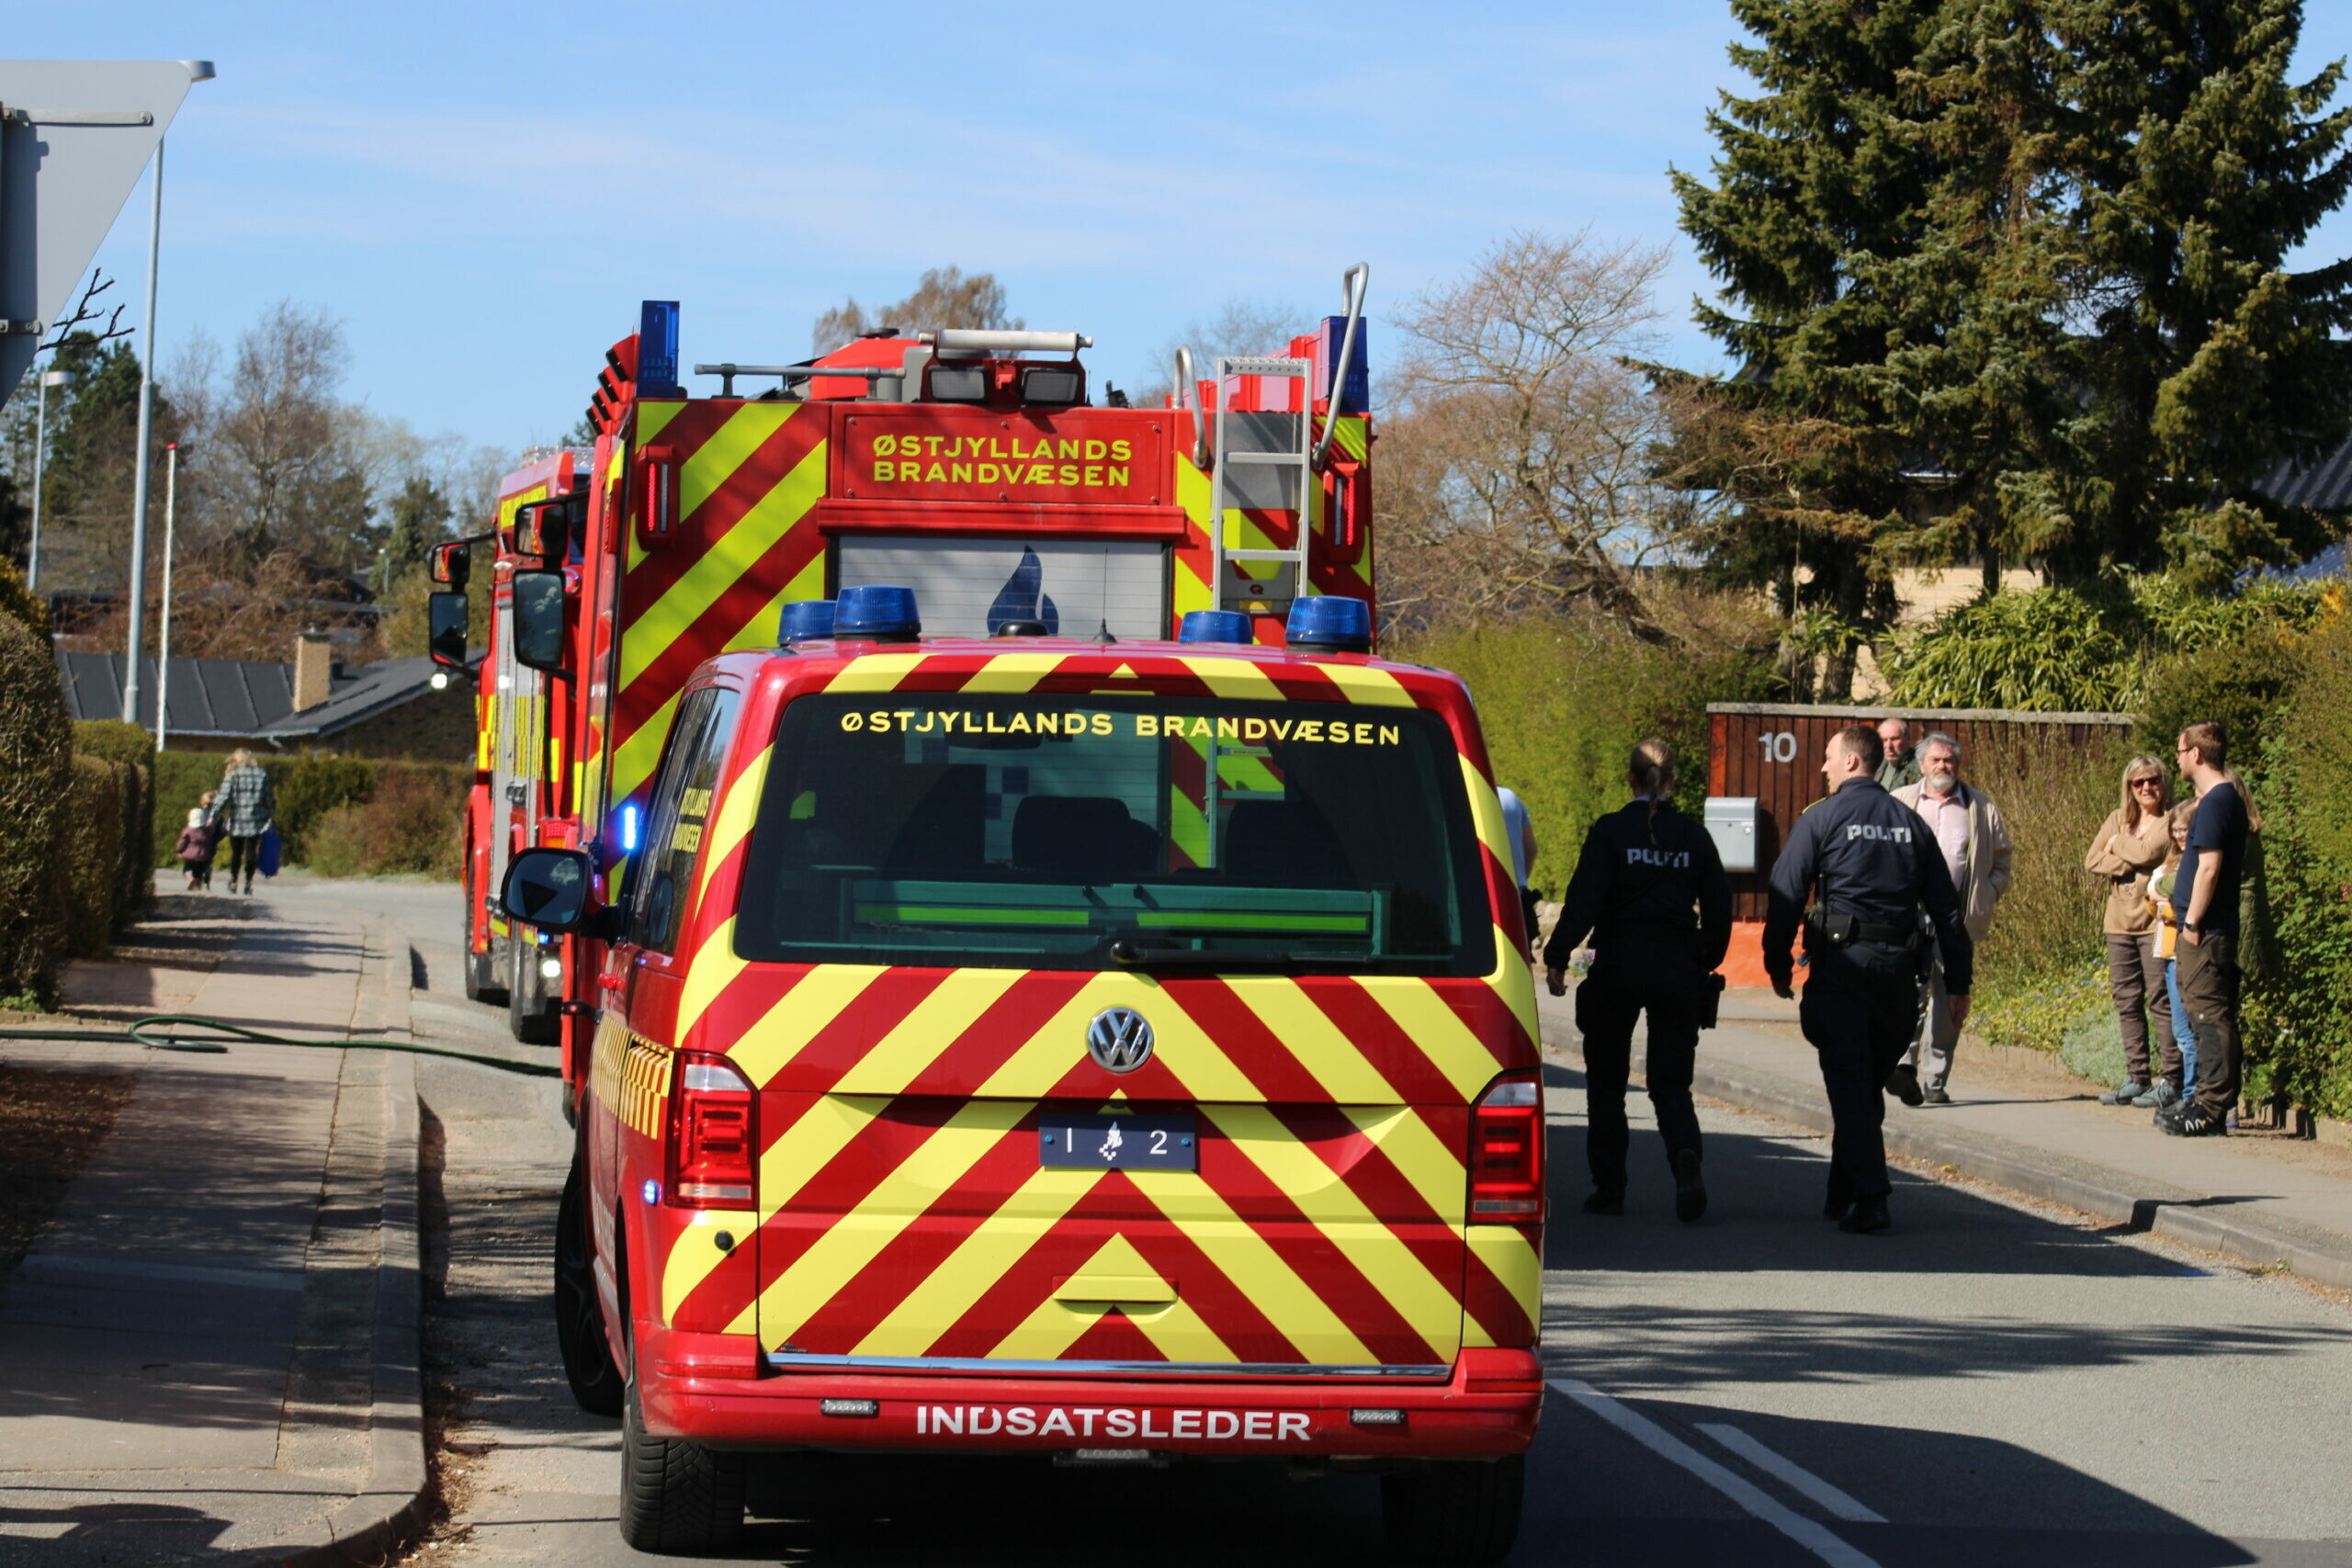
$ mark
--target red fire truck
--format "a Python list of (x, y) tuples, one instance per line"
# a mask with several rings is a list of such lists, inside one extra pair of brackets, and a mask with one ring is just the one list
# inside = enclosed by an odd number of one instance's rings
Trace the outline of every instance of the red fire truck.
[(494, 547), (488, 650), (481, 664), (477, 771), (466, 820), (465, 985), (469, 998), (505, 1001), (518, 1040), (562, 1043), (567, 1083), (576, 1089), (596, 997), (592, 955), (507, 922), (492, 898), (513, 853), (533, 844), (594, 845), (616, 869), (641, 836), (649, 783), (688, 672), (712, 654), (774, 646), (780, 606), (877, 582), (914, 588), (934, 634), (987, 637), (1015, 622), (1038, 622), (1047, 634), (1164, 638), (1191, 609), (1232, 608), (1252, 615), (1261, 645), (1279, 646), (1292, 601), (1306, 594), (1371, 597), (1369, 420), (1362, 308), (1367, 268), (1347, 275), (1347, 309), (1272, 357), (1224, 357), (1203, 380), (1181, 350), (1169, 407), (1133, 409), (1120, 392), (1092, 399), (1080, 333), (955, 330), (872, 333), (806, 364), (697, 364), (719, 394), (688, 398), (679, 384), (677, 305), (648, 301), (637, 333), (611, 345), (587, 412), (594, 450), (556, 452), (505, 477), (492, 533), (435, 550), (435, 657), (461, 671), (468, 546)]

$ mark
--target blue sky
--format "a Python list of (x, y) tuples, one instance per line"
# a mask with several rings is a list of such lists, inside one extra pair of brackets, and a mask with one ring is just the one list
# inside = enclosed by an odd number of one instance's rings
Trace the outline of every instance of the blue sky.
[[(870, 304), (898, 298), (932, 265), (995, 271), (1027, 324), (1092, 333), (1096, 372), (1126, 386), (1151, 379), (1160, 346), (1234, 298), (1329, 311), (1348, 263), (1374, 264), (1374, 312), (1466, 267), (1490, 240), (1519, 227), (1675, 243), (1668, 165), (1705, 168), (1703, 111), (1735, 77), (1723, 53), (1735, 30), (1720, 0), (1436, 6), (604, 4), (168, 5), (85, 1), (15, 12), (7, 49), (21, 58), (211, 58), (220, 77), (194, 88), (170, 134), (161, 310), (164, 361), (198, 328), (224, 344), (281, 297), (342, 320), (353, 352), (348, 393), (425, 433), (507, 446), (556, 437), (586, 403), (604, 345), (632, 329), (640, 298), (680, 299), (684, 359), (777, 361), (802, 355), (813, 316), (850, 294)], [(1664, 290), (1669, 356), (1697, 367), (1714, 363), (1686, 315), (1708, 279), (1679, 243)], [(142, 185), (98, 258), (133, 297), (143, 283), (146, 199)], [(2304, 67), (2352, 51), (2352, 5), (2310, 6)], [(2328, 258), (2352, 252), (2352, 216), (2338, 213), (2308, 249)]]

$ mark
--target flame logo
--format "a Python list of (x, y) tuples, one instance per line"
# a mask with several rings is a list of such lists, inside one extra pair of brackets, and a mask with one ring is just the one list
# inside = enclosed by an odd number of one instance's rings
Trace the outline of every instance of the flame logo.
[(1058, 635), (1058, 610), (1054, 600), (1043, 591), (1043, 563), (1031, 547), (1023, 546), (1021, 558), (990, 606), (986, 618), (988, 633), (992, 637), (1009, 621), (1034, 621), (1043, 623), (1048, 635)]

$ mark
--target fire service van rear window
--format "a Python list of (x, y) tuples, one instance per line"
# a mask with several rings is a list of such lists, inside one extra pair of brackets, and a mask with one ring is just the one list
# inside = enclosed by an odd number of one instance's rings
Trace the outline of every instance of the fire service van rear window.
[(1317, 703), (927, 694), (803, 697), (786, 710), (758, 809), (736, 927), (736, 953), (752, 961), (1080, 969), (1115, 968), (1114, 942), (1150, 955), (1200, 953), (1352, 973), (1484, 975), (1493, 964), (1492, 927), (1457, 754), (1442, 720), (1425, 713)]

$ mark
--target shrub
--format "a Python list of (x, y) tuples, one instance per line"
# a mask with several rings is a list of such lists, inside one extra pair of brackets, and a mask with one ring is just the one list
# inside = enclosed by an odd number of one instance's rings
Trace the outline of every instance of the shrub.
[[(1996, 909), (1989, 932), (1978, 953), (1978, 969), (1986, 983), (2028, 992), (2052, 976), (2073, 976), (2086, 964), (2103, 965), (2104, 887), (2082, 869), (2082, 855), (2117, 798), (2120, 776), (2132, 747), (2120, 734), (2077, 749), (2064, 735), (2031, 728), (2006, 736), (1964, 760), (1963, 777), (1994, 798), (2008, 825), (2014, 847), (2012, 886)], [(2055, 1032), (2039, 1032), (2040, 1048), (2056, 1050), (2065, 1020)]]
[(2112, 1018), (2112, 1002), (2107, 986), (2104, 960), (2021, 975), (1995, 969), (1983, 975), (1974, 987), (1969, 1028), (1994, 1044), (2062, 1053), (2071, 1032), (2088, 1024), (2103, 1010)]
[(54, 996), (54, 965), (62, 938), (62, 901), (58, 897), (57, 851), (71, 770), (70, 735), (63, 698), (49, 642), (12, 616), (0, 615), (0, 998), (31, 998), (43, 1006)]
[(45, 603), (29, 589), (22, 573), (10, 562), (0, 560), (0, 615), (15, 619), (35, 634), (44, 645), (51, 640), (52, 629)]
[(61, 866), (65, 951), (71, 957), (104, 957), (109, 931), (114, 928), (123, 841), (122, 819), (125, 798), (132, 792), (125, 776), (131, 771), (125, 764), (98, 757), (76, 755), (71, 759)]
[(139, 727), (123, 721), (75, 721), (73, 731), (75, 754), (105, 758), (123, 764), (128, 771), (124, 779), (125, 800), (120, 818), (122, 843), (118, 855), (119, 874), (112, 919), (117, 931), (153, 901), (153, 886), (148, 849), (156, 837), (155, 752), (151, 733)]
[(463, 807), (472, 773), (460, 767), (387, 763), (380, 768), (374, 791), (366, 802), (340, 805), (320, 817), (311, 835), (305, 866), (322, 875), (424, 874), (443, 880), (457, 880), (461, 874)]
[(2210, 719), (2222, 723), (2233, 748), (2233, 764), (2256, 760), (2263, 734), (2276, 724), (2280, 709), (2304, 672), (2306, 637), (2280, 627), (2265, 626), (2175, 655), (2151, 667), (2141, 703), (2141, 746), (2152, 754), (2169, 759), (2180, 731), (2191, 723)]
[(277, 822), (288, 862), (306, 864), (312, 828), (325, 813), (335, 806), (364, 801), (374, 788), (379, 764), (363, 759), (327, 756), (265, 757), (262, 763), (271, 779), (277, 798)]
[(1532, 883), (1556, 895), (1564, 890), (1591, 822), (1623, 804), (1626, 760), (1633, 744), (1654, 734), (1671, 740), (1682, 763), (1677, 803), (1696, 814), (1705, 795), (1708, 750), (1706, 703), (1760, 700), (1769, 693), (1770, 669), (1762, 660), (1736, 652), (1704, 654), (1638, 642), (1613, 626), (1558, 618), (1529, 618), (1474, 627), (1447, 629), (1398, 639), (1396, 656), (1452, 671), (1465, 680), (1475, 697), (1496, 779), (1517, 792), (1528, 807), (1540, 847)]
[(333, 807), (320, 816), (313, 827), (304, 868), (321, 876), (338, 877), (356, 876), (367, 873), (364, 846), (368, 832), (366, 824), (367, 807), (356, 803), (345, 803)]

